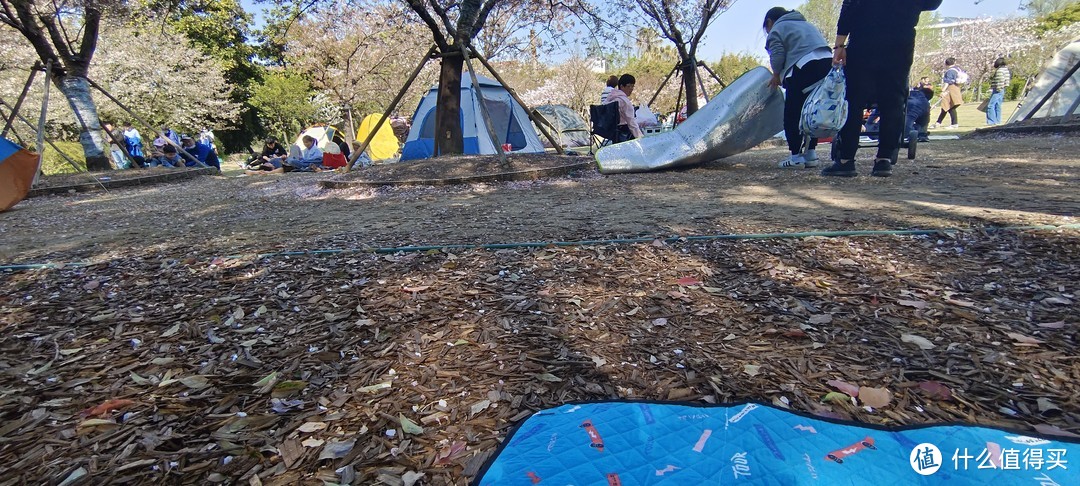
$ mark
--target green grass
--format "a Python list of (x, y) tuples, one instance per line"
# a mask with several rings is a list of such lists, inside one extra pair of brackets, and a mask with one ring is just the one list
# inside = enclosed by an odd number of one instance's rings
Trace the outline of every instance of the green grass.
[[(970, 133), (977, 129), (986, 127), (986, 114), (977, 110), (979, 102), (973, 101), (965, 103), (957, 108), (958, 122), (961, 128), (954, 130), (949, 130), (944, 128), (932, 129), (930, 133), (939, 134), (953, 134), (960, 135)], [(1002, 123), (1007, 122), (1009, 118), (1015, 110), (1019, 101), (1004, 101), (1002, 108)], [(940, 107), (934, 107), (931, 114), (931, 126), (936, 120), (940, 113)], [(947, 114), (942, 124), (946, 126), (950, 120)]]
[(85, 158), (82, 146), (79, 142), (57, 141), (52, 141), (58, 148), (78, 165), (79, 169), (77, 170), (49, 144), (45, 144), (42, 170), (45, 175), (67, 174), (81, 172), (85, 171)]

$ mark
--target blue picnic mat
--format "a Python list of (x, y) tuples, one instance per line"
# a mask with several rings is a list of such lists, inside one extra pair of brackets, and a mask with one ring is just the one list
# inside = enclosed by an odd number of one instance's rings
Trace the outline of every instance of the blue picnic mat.
[(511, 434), (473, 482), (478, 486), (546, 484), (620, 486), (643, 485), (763, 484), (776, 485), (809, 484), (872, 484), (876, 486), (922, 484), (981, 484), (1080, 485), (1080, 442), (1071, 439), (1039, 437), (1005, 430), (960, 424), (888, 428), (824, 419), (754, 403), (717, 406), (639, 402), (572, 403), (533, 414)]

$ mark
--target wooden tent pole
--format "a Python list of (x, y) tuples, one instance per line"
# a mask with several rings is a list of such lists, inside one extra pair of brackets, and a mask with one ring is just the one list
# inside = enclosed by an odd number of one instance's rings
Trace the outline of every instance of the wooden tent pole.
[(163, 139), (169, 144), (174, 146), (183, 155), (196, 162), (197, 165), (204, 168), (209, 166), (201, 161), (196, 157), (188, 152), (182, 147), (174, 142), (168, 137), (164, 136), (151, 125), (136, 114), (134, 112), (91, 79), (85, 78), (88, 83), (112, 101), (119, 107), (138, 121), (154, 135)]
[(42, 171), (44, 159), (44, 128), (47, 117), (47, 112), (50, 95), (50, 83), (52, 62), (51, 58), (46, 65), (44, 80), (44, 91), (41, 109), (37, 127), (36, 149), (38, 153), (38, 165), (33, 178), (31, 186), (35, 186)]
[(717, 74), (703, 61), (699, 61), (698, 65), (705, 69), (721, 86), (721, 90), (727, 88), (727, 84), (723, 82)]
[(345, 167), (345, 171), (349, 173), (354, 162), (367, 148), (374, 138), (376, 134), (397, 107), (400, 102), (423, 69), (437, 50), (437, 46), (432, 45), (423, 57), (408, 79), (391, 102), (371, 131), (366, 137), (362, 144), (354, 151)]
[[(25, 142), (19, 134), (18, 131), (12, 130), (10, 132), (19, 145), (25, 147)], [(0, 117), (7, 119), (7, 115), (3, 114), (3, 110), (0, 110)], [(7, 106), (6, 104), (3, 106)], [(12, 119), (14, 120), (14, 116)]]
[(461, 52), (464, 57), (465, 64), (467, 65), (477, 100), (485, 126), (489, 134), (491, 141), (494, 146), (502, 164), (506, 165), (508, 161), (505, 151), (499, 140), (486, 105), (479, 81), (470, 58), (470, 49), (466, 48), (464, 42), (462, 42)]
[(517, 94), (515, 90), (502, 78), (483, 55), (478, 52), (475, 48), (470, 46), (469, 48), (475, 58), (479, 61), (508, 92), (512, 97), (525, 111), (530, 120), (535, 123), (543, 135), (551, 142), (557, 153), (561, 155), (565, 154), (565, 150), (559, 142), (544, 128), (542, 124), (538, 123), (536, 118), (534, 118), (529, 108)]
[(695, 64), (694, 68), (697, 80), (699, 84), (700, 89), (702, 90), (702, 94), (708, 104), (710, 97), (707, 90), (699, 69), (698, 70), (699, 64)]
[(681, 103), (683, 95), (683, 90), (684, 88), (683, 83), (680, 82), (676, 102), (675, 111), (673, 115), (672, 126), (673, 130), (679, 124), (678, 119), (681, 107)]
[[(75, 160), (64, 152), (50, 140), (47, 138), (43, 141), (55, 150), (78, 172), (84, 172), (84, 169), (79, 167)], [(21, 115), (17, 115), (17, 119), (27, 125), (32, 130), (36, 131), (35, 125), (30, 121)], [(0, 99), (0, 105), (1, 105), (10, 109), (12, 105), (8, 104), (5, 100)]]
[(33, 67), (23, 88), (13, 107), (12, 112), (5, 120), (5, 123), (2, 132), (0, 132), (0, 137), (6, 137), (11, 129), (16, 116), (24, 101), (33, 82), (37, 72), (40, 67), (40, 62), (35, 62)]
[(678, 64), (676, 67), (672, 69), (662, 82), (650, 100), (646, 105), (651, 107), (662, 91), (663, 89), (678, 69)]

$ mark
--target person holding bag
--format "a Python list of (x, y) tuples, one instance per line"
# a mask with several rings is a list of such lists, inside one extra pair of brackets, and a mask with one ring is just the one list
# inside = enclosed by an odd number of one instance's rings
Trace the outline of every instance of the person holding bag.
[(963, 104), (963, 99), (961, 85), (967, 82), (967, 74), (957, 66), (955, 58), (950, 57), (945, 60), (946, 71), (943, 76), (943, 89), (941, 97), (941, 110), (936, 122), (932, 128), (938, 128), (948, 113), (951, 124), (946, 128), (951, 129), (959, 129), (957, 113), (957, 108)]
[[(766, 12), (763, 27), (767, 35), (766, 46), (773, 74), (768, 86), (775, 88), (782, 86), (785, 90), (784, 130), (791, 156), (778, 163), (780, 168), (817, 167), (819, 162), (816, 153), (817, 138), (809, 137), (800, 131), (800, 121), (803, 107), (812, 87), (820, 82), (830, 72), (832, 53), (825, 39), (817, 28), (810, 24), (801, 13), (781, 7), (775, 7)], [(809, 138), (804, 151), (803, 141)]]
[(999, 125), (1002, 121), (1002, 106), (1004, 99), (1004, 94), (1011, 82), (1011, 74), (1006, 61), (1003, 57), (998, 59), (993, 63), (994, 72), (990, 80), (991, 94), (987, 101), (985, 110), (986, 116), (986, 122), (988, 126)]
[(908, 81), (915, 45), (915, 28), (923, 11), (937, 10), (943, 0), (844, 0), (838, 21), (833, 60), (834, 65), (844, 66), (847, 81), (848, 119), (840, 133), (839, 160), (821, 172), (823, 176), (853, 177), (857, 175), (855, 161), (862, 124), (862, 112), (869, 102), (876, 100), (881, 117), (880, 128), (880, 141), (871, 176), (888, 177), (892, 172), (892, 160), (898, 150), (905, 120), (904, 112), (908, 93)]

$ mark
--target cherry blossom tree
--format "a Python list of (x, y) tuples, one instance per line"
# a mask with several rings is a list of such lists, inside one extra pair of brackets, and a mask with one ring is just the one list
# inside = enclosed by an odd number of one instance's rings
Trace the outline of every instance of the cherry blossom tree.
[[(233, 88), (225, 78), (221, 61), (209, 57), (193, 47), (184, 35), (164, 29), (147, 30), (133, 26), (120, 19), (107, 17), (101, 20), (102, 31), (88, 75), (141, 117), (155, 125), (167, 125), (177, 130), (194, 132), (204, 127), (218, 128), (234, 124), (240, 107), (230, 97)], [(28, 69), (38, 57), (33, 48), (12, 35), (0, 35), (0, 48), (5, 54), (0, 65), (0, 98), (11, 101), (19, 94), (28, 74)], [(62, 103), (50, 103), (45, 129), (50, 137), (66, 139), (79, 136), (82, 128), (72, 116), (69, 106)], [(133, 118), (98, 92), (92, 92), (91, 99), (100, 118), (118, 124)], [(38, 84), (29, 93), (23, 109), (40, 106), (43, 92)], [(15, 124), (15, 129), (27, 134), (25, 125)], [(10, 30), (0, 27), (0, 34)]]
[(679, 2), (668, 0), (617, 0), (617, 4), (628, 11), (636, 9), (661, 36), (674, 44), (680, 62), (688, 115), (694, 113), (698, 107), (697, 49), (708, 27), (716, 18), (730, 7), (734, 0), (686, 0)]
[(523, 100), (531, 106), (547, 104), (560, 104), (565, 105), (580, 113), (587, 112), (588, 106), (599, 102), (599, 95), (604, 85), (583, 58), (575, 56), (555, 67), (553, 75), (547, 78), (543, 84), (537, 88), (524, 92), (522, 96)]
[[(402, 55), (403, 52), (423, 52), (430, 44), (422, 27), (408, 21), (408, 14), (400, 4), (380, 2), (337, 3), (337, 20), (329, 23), (320, 15), (310, 15), (297, 22), (289, 31), (289, 35), (284, 43), (284, 57), (291, 70), (307, 75), (315, 89), (325, 93), (344, 115), (350, 136), (354, 125), (352, 118), (353, 109), (363, 113), (382, 112), (414, 68), (417, 59)], [(434, 77), (433, 69), (428, 69), (412, 87), (412, 94), (415, 98), (427, 90)]]
[(974, 90), (978, 99), (979, 88), (992, 74), (994, 61), (1000, 57), (1009, 58), (1018, 58), (1034, 50), (1040, 50), (1040, 40), (1035, 31), (1035, 22), (1030, 17), (999, 19), (975, 19), (961, 22), (948, 28), (948, 32), (944, 32), (941, 38), (941, 47), (939, 51), (923, 52), (919, 54), (920, 60), (931, 65), (937, 65), (939, 72), (945, 69), (943, 63), (947, 57), (954, 57), (961, 68), (969, 74), (970, 81), (966, 89)]
[(0, 22), (21, 34), (33, 49), (43, 65), (51, 66), (52, 81), (66, 99), (81, 127), (80, 140), (86, 160), (87, 168), (91, 170), (110, 170), (109, 159), (106, 155), (99, 117), (86, 78), (97, 47), (98, 37), (103, 11), (110, 7), (119, 8), (108, 0), (87, 0), (71, 3), (60, 3), (43, 0), (0, 0)]

